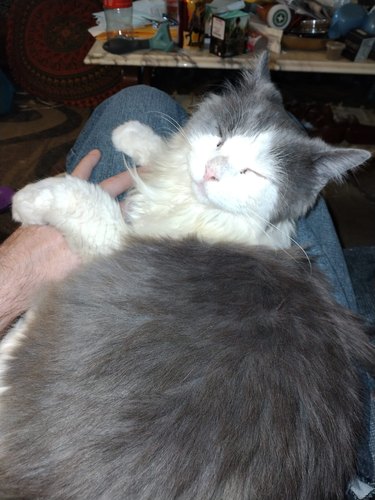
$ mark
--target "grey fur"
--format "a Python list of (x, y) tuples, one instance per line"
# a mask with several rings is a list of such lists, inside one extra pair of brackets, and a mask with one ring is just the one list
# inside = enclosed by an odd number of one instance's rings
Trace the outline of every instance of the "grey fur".
[[(342, 500), (347, 483), (355, 474), (356, 453), (364, 432), (361, 369), (374, 370), (374, 352), (358, 320), (335, 303), (321, 274), (307, 262), (300, 251), (238, 246), (228, 243), (213, 246), (192, 238), (183, 240), (133, 240), (127, 248), (108, 258), (98, 260), (57, 286), (51, 287), (40, 301), (39, 311), (4, 378), (11, 388), (0, 396), (0, 498), (104, 500)], [(279, 124), (280, 140), (271, 153), (279, 157), (281, 200), (274, 214), (273, 222), (301, 214), (314, 200), (318, 191), (340, 166), (345, 154), (317, 140), (310, 141), (283, 110), (280, 95), (268, 80), (265, 57), (252, 75), (245, 73), (241, 85), (207, 99), (187, 126), (187, 134), (198, 122), (200, 129), (220, 126), (221, 135), (252, 132)], [(342, 171), (366, 159), (365, 153), (351, 150)]]
[(355, 318), (333, 302), (321, 276), (295, 251), (278, 251), (260, 247), (246, 248), (224, 245), (211, 246), (194, 240), (180, 241), (136, 241), (126, 250), (93, 265), (49, 291), (25, 342), (7, 376), (12, 389), (3, 395), (0, 428), (2, 447), (0, 491), (24, 498), (69, 499), (193, 500), (294, 499), (306, 500), (342, 499), (347, 481), (354, 475), (356, 450), (362, 434), (362, 384), (355, 365), (374, 366), (374, 353)]

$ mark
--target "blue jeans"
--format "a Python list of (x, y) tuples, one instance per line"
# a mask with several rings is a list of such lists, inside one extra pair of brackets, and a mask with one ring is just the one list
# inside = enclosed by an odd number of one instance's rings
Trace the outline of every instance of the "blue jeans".
[[(94, 182), (99, 182), (124, 170), (124, 161), (122, 153), (115, 150), (111, 141), (111, 134), (113, 129), (124, 122), (130, 120), (138, 120), (148, 125), (159, 135), (167, 136), (176, 131), (178, 127), (187, 121), (187, 113), (170, 96), (154, 88), (142, 85), (127, 88), (101, 103), (94, 111), (69, 154), (67, 160), (67, 171), (71, 172), (80, 159), (93, 149), (98, 147), (102, 154), (100, 162), (96, 167), (90, 180)], [(297, 226), (296, 241), (307, 250), (309, 255), (314, 256), (315, 261), (325, 273), (330, 283), (333, 295), (340, 304), (356, 312), (356, 301), (342, 249), (324, 200), (321, 198), (307, 216), (299, 220)], [(360, 453), (360, 462), (359, 467), (361, 476), (374, 480), (373, 461), (366, 442)]]

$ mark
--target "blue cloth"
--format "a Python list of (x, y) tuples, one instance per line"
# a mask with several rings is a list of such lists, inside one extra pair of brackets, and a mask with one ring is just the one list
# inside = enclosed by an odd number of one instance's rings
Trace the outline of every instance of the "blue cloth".
[(333, 295), (340, 304), (350, 309), (354, 312), (357, 312), (356, 298), (353, 289), (344, 254), (333, 223), (323, 198), (320, 198), (314, 208), (303, 218), (299, 220), (297, 226), (296, 241), (306, 249), (309, 256), (313, 257), (316, 263), (324, 273), (328, 279), (330, 283)]
[[(90, 151), (95, 148), (100, 149), (102, 156), (91, 177), (91, 182), (99, 182), (124, 170), (125, 166), (122, 153), (115, 150), (111, 141), (111, 134), (114, 128), (128, 120), (137, 120), (149, 125), (158, 135), (167, 136), (174, 132), (187, 121), (188, 116), (184, 109), (180, 106), (168, 95), (157, 89), (142, 85), (127, 88), (100, 104), (91, 116), (67, 158), (67, 171), (71, 172), (78, 162)], [(332, 292), (339, 303), (357, 313), (356, 300), (347, 266), (339, 240), (324, 200), (321, 198), (307, 216), (299, 220), (297, 225), (296, 242), (307, 250), (327, 276), (332, 288)], [(367, 439), (359, 452), (359, 477), (356, 491), (360, 492), (363, 486), (362, 479), (368, 480), (374, 480), (373, 461)], [(364, 376), (366, 386), (370, 389), (371, 381), (367, 376)], [(349, 497), (355, 499), (366, 497), (357, 496), (352, 491)], [(366, 492), (372, 489), (365, 485)], [(370, 407), (370, 399), (368, 399), (368, 410)]]
[(353, 286), (354, 291), (357, 301), (358, 310), (361, 316), (365, 319), (369, 326), (373, 325), (375, 328), (375, 246), (366, 246), (362, 247), (352, 247), (344, 250), (344, 254)]

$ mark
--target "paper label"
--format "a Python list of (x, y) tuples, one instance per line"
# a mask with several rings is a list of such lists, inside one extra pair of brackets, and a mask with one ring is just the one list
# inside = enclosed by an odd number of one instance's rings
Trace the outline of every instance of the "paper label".
[(213, 17), (212, 28), (212, 36), (221, 40), (224, 40), (225, 36), (225, 22), (224, 20), (217, 17)]

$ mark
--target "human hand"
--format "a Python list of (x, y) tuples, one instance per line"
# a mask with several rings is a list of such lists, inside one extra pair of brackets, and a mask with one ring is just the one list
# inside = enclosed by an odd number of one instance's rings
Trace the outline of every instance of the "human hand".
[[(50, 226), (20, 226), (0, 247), (0, 331), (7, 327), (14, 319), (30, 307), (33, 298), (44, 284), (48, 282), (61, 280), (80, 265), (81, 261), (79, 257), (71, 251), (62, 235), (54, 228)], [(116, 196), (129, 188), (132, 184), (131, 177), (126, 171), (104, 181), (101, 185), (111, 196)], [(87, 180), (101, 157), (99, 150), (93, 150), (80, 161), (72, 175)]]
[[(125, 192), (133, 186), (133, 178), (127, 170), (116, 175), (106, 179), (99, 184), (105, 191), (109, 193), (111, 197), (115, 198)], [(79, 164), (75, 168), (71, 175), (84, 180), (89, 180), (93, 170), (99, 161), (100, 157), (100, 150), (92, 150), (87, 156), (83, 158)], [(145, 171), (144, 167), (140, 167), (136, 169), (138, 173)], [(124, 203), (120, 202), (121, 206), (123, 210)]]

